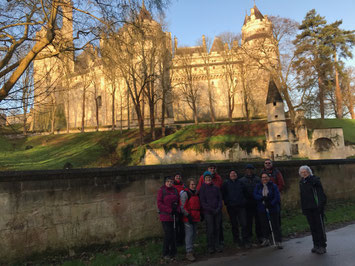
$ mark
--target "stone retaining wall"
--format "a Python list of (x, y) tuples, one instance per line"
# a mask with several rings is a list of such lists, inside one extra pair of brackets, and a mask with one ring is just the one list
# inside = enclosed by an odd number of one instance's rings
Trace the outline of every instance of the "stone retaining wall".
[[(181, 171), (184, 178), (200, 176), (207, 167), (207, 163), (180, 165), (149, 166), (97, 169), (81, 169), (50, 171), (0, 172), (0, 261), (7, 261), (28, 256), (34, 253), (50, 250), (60, 250), (100, 243), (128, 241), (161, 235), (161, 228), (158, 218), (156, 203), (156, 194), (163, 181), (164, 176)], [(286, 189), (282, 196), (283, 208), (296, 207), (298, 203), (298, 166), (306, 164), (310, 165), (316, 174), (320, 176), (324, 187), (329, 199), (342, 199), (355, 198), (355, 160), (324, 160), (322, 161), (297, 161), (277, 162), (277, 165), (284, 175), (286, 183)], [(217, 164), (219, 173), (225, 177), (229, 169), (233, 168), (243, 172), (244, 164), (221, 163)], [(259, 174), (262, 163), (254, 163)]]

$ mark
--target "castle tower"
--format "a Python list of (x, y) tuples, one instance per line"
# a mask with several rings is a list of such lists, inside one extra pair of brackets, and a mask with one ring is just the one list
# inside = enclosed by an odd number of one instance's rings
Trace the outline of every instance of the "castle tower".
[(271, 78), (269, 85), (266, 103), (267, 110), (268, 132), (267, 145), (267, 149), (270, 153), (271, 157), (280, 158), (284, 157), (291, 156), (291, 151), (286, 122), (285, 117), (284, 107), (283, 100), (275, 83)]
[[(267, 95), (270, 72), (267, 69), (277, 62), (275, 50), (278, 48), (273, 46), (278, 45), (273, 41), (272, 28), (272, 23), (267, 16), (262, 14), (255, 5), (250, 11), (250, 15), (246, 14), (242, 30), (242, 39), (241, 44), (242, 50), (243, 64), (247, 72), (243, 78), (247, 85), (249, 91), (243, 92), (249, 95), (249, 104), (252, 108), (250, 112), (252, 116), (265, 116), (264, 107)], [(260, 64), (262, 64), (263, 68), (260, 68)]]
[[(63, 109), (63, 92), (67, 87), (64, 83), (63, 77), (74, 71), (74, 55), (73, 32), (73, 13), (71, 0), (63, 0), (60, 9), (60, 14), (58, 18), (59, 23), (55, 24), (55, 37), (52, 43), (47, 46), (39, 53), (38, 57), (44, 57), (40, 60), (34, 60), (33, 64), (34, 68), (34, 82), (35, 86), (34, 97), (34, 117), (31, 129), (37, 130), (35, 129), (46, 130), (48, 127), (48, 121), (53, 119), (53, 113), (57, 113), (59, 104)], [(36, 35), (37, 41), (47, 33), (46, 24)]]

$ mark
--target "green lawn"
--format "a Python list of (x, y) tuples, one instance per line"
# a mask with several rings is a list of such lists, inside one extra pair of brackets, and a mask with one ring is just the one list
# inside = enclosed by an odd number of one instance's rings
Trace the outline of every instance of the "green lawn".
[(321, 120), (323, 119), (307, 119), (306, 122), (307, 127), (312, 130), (312, 129), (333, 128), (343, 128), (344, 138), (346, 143), (353, 144), (355, 144), (355, 119), (327, 119)]
[[(267, 125), (265, 120), (257, 120), (248, 124), (244, 121), (229, 123), (206, 124), (192, 125), (180, 128), (171, 134), (152, 142), (149, 138), (149, 129), (146, 130), (146, 145), (139, 146), (138, 130), (113, 131), (107, 131), (58, 135), (36, 136), (13, 140), (8, 139), (2, 134), (8, 134), (12, 129), (0, 128), (0, 170), (30, 170), (61, 169), (68, 161), (74, 168), (93, 167), (108, 167), (114, 165), (135, 165), (139, 163), (147, 148), (162, 148), (168, 151), (175, 147), (182, 150), (191, 149), (202, 151), (216, 149), (223, 151), (234, 146), (237, 142), (241, 148), (249, 152), (254, 148), (264, 151), (266, 144), (265, 133)], [(342, 127), (344, 131), (344, 137), (347, 144), (355, 143), (355, 120), (347, 119), (315, 119), (306, 121), (309, 129), (336, 127)]]

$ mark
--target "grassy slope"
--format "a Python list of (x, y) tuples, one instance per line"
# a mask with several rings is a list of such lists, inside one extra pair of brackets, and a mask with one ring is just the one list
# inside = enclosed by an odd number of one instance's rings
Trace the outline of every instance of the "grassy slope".
[(309, 129), (331, 128), (336, 128), (334, 127), (343, 128), (344, 138), (346, 143), (350, 143), (355, 144), (355, 119), (323, 119), (325, 120), (317, 119), (310, 119), (305, 121), (308, 128)]
[[(109, 148), (115, 149), (119, 141), (123, 141), (128, 133), (121, 135), (118, 130), (113, 132), (95, 132), (80, 134), (74, 134), (54, 135), (29, 137), (26, 139), (15, 140), (9, 141), (0, 137), (0, 144), (2, 148), (0, 152), (0, 170), (21, 170), (44, 169), (62, 169), (66, 162), (70, 162), (75, 168), (86, 167), (93, 167), (110, 166), (111, 162), (109, 155)], [(26, 150), (26, 146), (32, 146), (33, 148)]]
[[(144, 147), (137, 148), (138, 138), (137, 130), (126, 130), (122, 134), (118, 131), (93, 132), (89, 133), (54, 135), (29, 137), (25, 139), (9, 140), (0, 134), (0, 170), (22, 170), (45, 169), (62, 169), (66, 162), (70, 162), (74, 168), (87, 167), (106, 167), (115, 164), (133, 164), (139, 162), (140, 156), (144, 154)], [(197, 150), (206, 150), (214, 148), (224, 150), (238, 142), (242, 148), (249, 151), (256, 146), (261, 151), (265, 146), (265, 139), (266, 121), (253, 121), (249, 127), (245, 122), (195, 125), (184, 127), (172, 134), (149, 143), (147, 146), (154, 148), (162, 148), (169, 150), (174, 147), (182, 149), (193, 148)], [(355, 143), (355, 120), (343, 119), (333, 119), (317, 120), (307, 120), (307, 125), (310, 129), (319, 128), (340, 127), (344, 128), (344, 135), (346, 143)], [(26, 146), (32, 146), (32, 149), (26, 150)]]

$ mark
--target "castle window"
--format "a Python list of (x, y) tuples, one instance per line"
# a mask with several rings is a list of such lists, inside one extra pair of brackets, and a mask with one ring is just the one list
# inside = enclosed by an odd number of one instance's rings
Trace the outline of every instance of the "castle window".
[(278, 118), (278, 115), (275, 115), (275, 118)]
[(214, 81), (212, 81), (211, 84), (214, 85)]
[(282, 137), (279, 135), (277, 135), (277, 138), (280, 139)]
[(273, 102), (273, 106), (276, 106), (276, 102)]

